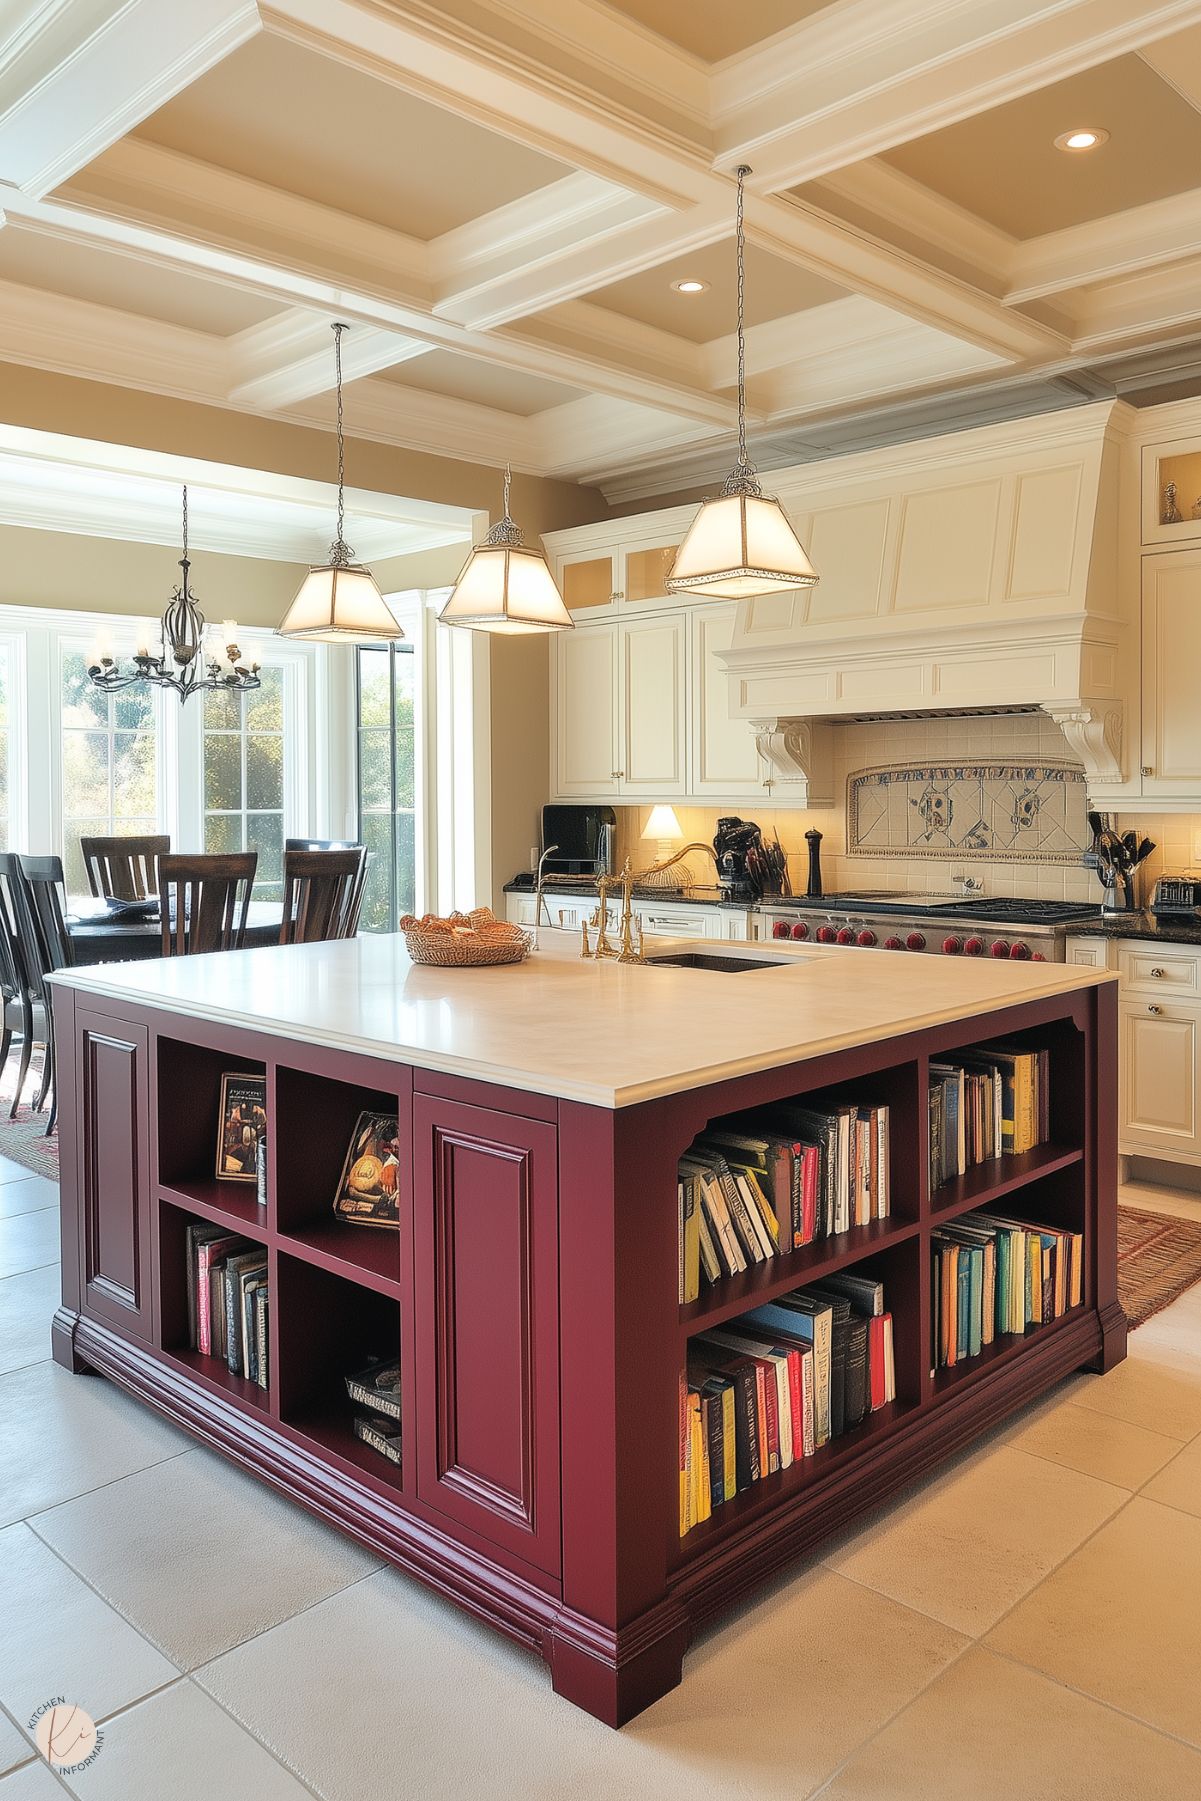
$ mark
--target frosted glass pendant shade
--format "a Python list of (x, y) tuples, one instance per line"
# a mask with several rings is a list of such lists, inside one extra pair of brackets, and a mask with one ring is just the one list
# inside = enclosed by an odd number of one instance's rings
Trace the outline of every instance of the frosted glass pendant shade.
[(350, 563), (311, 567), (278, 630), (278, 635), (316, 641), (340, 642), (357, 640), (374, 642), (405, 637), (369, 570), (362, 566)]
[(686, 592), (716, 599), (738, 599), (816, 583), (819, 577), (777, 499), (743, 491), (723, 494), (703, 502), (678, 551), (665, 585), (668, 592)]
[(575, 624), (563, 601), (542, 552), (519, 543), (487, 542), (474, 548), (439, 616), (441, 623), (503, 634), (517, 634), (571, 629)]

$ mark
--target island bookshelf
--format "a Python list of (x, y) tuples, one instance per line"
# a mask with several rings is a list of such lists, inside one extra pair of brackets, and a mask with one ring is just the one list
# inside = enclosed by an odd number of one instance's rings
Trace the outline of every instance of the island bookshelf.
[[(62, 1081), (63, 1303), (55, 1322), (54, 1354), (68, 1369), (101, 1371), (278, 1489), (548, 1660), (558, 1692), (617, 1726), (677, 1683), (694, 1630), (1074, 1369), (1106, 1369), (1125, 1353), (1125, 1323), (1116, 1299), (1115, 994), (1100, 983), (610, 1109), (231, 1026), (62, 986), (55, 993)], [(893, 1319), (897, 1398), (819, 1451), (741, 1492), (683, 1538), (679, 1536), (678, 1388), (690, 1338), (790, 1290), (848, 1268), (882, 1279)], [(891, 1127), (891, 1214), (717, 1283), (684, 1307), (677, 1295), (676, 1163), (711, 1121), (796, 1098), (887, 1103)], [(986, 1207), (1084, 1234), (1082, 1305), (949, 1369), (931, 1369), (931, 1235), (943, 1223)], [(931, 1189), (927, 1153), (928, 1062), (1000, 1038), (1050, 1051), (1051, 1142)], [(271, 1299), (268, 1387), (254, 1385), (189, 1346), (184, 1238), (191, 1219), (222, 1225), (265, 1248)], [(350, 1130), (359, 1110), (395, 1108), (402, 1147), (399, 1230), (371, 1230), (335, 1221), (331, 1205)], [(226, 1071), (261, 1071), (268, 1085), (268, 1198), (213, 1177), (219, 1080)], [(343, 1379), (375, 1355), (400, 1356), (403, 1462), (395, 1466), (355, 1436)]]

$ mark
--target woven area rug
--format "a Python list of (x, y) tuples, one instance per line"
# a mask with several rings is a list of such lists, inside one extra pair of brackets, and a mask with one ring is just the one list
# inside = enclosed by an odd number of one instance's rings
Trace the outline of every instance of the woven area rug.
[(18, 1058), (14, 1048), (0, 1084), (0, 1156), (5, 1156), (36, 1173), (58, 1181), (59, 1165), (57, 1132), (48, 1139), (45, 1135), (49, 1107), (39, 1113), (33, 1113), (32, 1102), (39, 1086), (42, 1060), (40, 1052), (35, 1052), (15, 1121), (8, 1118), (15, 1088)]
[(1201, 1223), (1120, 1205), (1118, 1211), (1118, 1293), (1130, 1327), (1135, 1328), (1163, 1309), (1201, 1279)]

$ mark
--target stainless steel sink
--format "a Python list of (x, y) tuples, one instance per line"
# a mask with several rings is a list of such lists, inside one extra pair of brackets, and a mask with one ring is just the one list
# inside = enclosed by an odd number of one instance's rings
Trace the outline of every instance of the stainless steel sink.
[(797, 963), (795, 958), (747, 957), (710, 952), (678, 952), (646, 955), (645, 962), (650, 965), (709, 970), (727, 973), (749, 972)]

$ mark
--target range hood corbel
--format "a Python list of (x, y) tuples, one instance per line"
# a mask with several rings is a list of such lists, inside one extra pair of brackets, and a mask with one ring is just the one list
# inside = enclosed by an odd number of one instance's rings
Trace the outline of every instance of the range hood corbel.
[(1083, 766), (1088, 788), (1120, 785), (1124, 779), (1122, 755), (1123, 747), (1124, 709), (1121, 702), (1107, 700), (1100, 703), (1082, 702), (1070, 705), (1063, 702), (1044, 703), (1043, 711), (1061, 727), (1072, 753)]
[(834, 788), (831, 728), (828, 721), (804, 719), (765, 719), (752, 722), (759, 754), (769, 771), (765, 782), (774, 803), (801, 809), (828, 808), (834, 806)]

